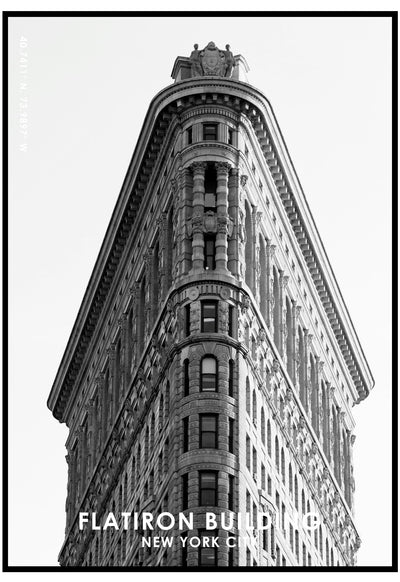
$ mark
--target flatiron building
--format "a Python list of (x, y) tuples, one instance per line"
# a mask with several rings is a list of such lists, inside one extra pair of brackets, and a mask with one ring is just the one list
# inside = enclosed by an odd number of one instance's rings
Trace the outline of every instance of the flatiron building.
[[(164, 566), (179, 567), (268, 566), (354, 566), (360, 541), (354, 519), (353, 443), (355, 438), (352, 408), (369, 395), (373, 380), (307, 204), (270, 103), (261, 92), (248, 83), (246, 60), (210, 43), (200, 51), (196, 44), (190, 57), (177, 57), (172, 71), (173, 83), (156, 95), (150, 105), (110, 223), (47, 403), (54, 416), (68, 426), (68, 481), (65, 540), (58, 559), (62, 566)], [(98, 529), (79, 527), (79, 514), (84, 512), (102, 522), (111, 511), (119, 520), (120, 513), (193, 515), (193, 527), (183, 531), (176, 525), (168, 531), (139, 527)], [(232, 529), (206, 530), (206, 512), (232, 519)], [(173, 536), (173, 546), (143, 545), (143, 538), (152, 539)], [(210, 536), (218, 537), (218, 548), (190, 542)], [(246, 517), (247, 527), (240, 529), (239, 513)]]

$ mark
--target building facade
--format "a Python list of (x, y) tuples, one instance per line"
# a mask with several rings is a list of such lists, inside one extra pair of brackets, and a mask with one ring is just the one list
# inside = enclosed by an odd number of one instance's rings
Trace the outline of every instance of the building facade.
[[(246, 60), (210, 43), (202, 50), (194, 49), (190, 57), (177, 57), (172, 74), (174, 83), (159, 93), (152, 101), (87, 290), (47, 403), (54, 416), (68, 426), (68, 490), (66, 504), (66, 537), (58, 560), (62, 566), (342, 566), (354, 566), (360, 541), (354, 521), (354, 486), (352, 456), (354, 421), (351, 408), (368, 396), (373, 380), (317, 232), (278, 125), (267, 99), (247, 82)], [(193, 515), (193, 527), (183, 532), (178, 523), (169, 531), (139, 527), (96, 529), (79, 527), (79, 513), (96, 514), (99, 523), (112, 513)], [(206, 531), (206, 511), (232, 519), (232, 528)], [(144, 546), (142, 541), (168, 535), (175, 539), (171, 547)], [(201, 541), (208, 536), (218, 537), (218, 547), (208, 547)], [(246, 517), (241, 530), (239, 513)], [(200, 538), (200, 547), (189, 541)]]

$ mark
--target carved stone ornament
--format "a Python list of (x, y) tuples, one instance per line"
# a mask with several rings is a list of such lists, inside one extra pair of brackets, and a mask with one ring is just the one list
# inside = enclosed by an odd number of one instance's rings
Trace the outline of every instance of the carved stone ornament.
[(248, 312), (247, 311), (250, 306), (250, 300), (248, 296), (244, 295), (242, 296), (241, 307), (242, 313)]
[(218, 227), (216, 214), (212, 211), (211, 210), (204, 213), (203, 226), (203, 228), (205, 233), (216, 233)]
[(195, 301), (199, 296), (199, 291), (198, 287), (193, 287), (195, 288), (191, 288), (188, 292), (188, 297), (191, 301)]
[(242, 187), (245, 187), (248, 180), (248, 175), (242, 174), (240, 177), (240, 183)]
[(230, 50), (230, 46), (226, 44), (225, 51), (221, 50), (211, 41), (204, 49), (199, 51), (197, 43), (194, 45), (194, 49), (190, 55), (191, 67), (191, 72), (193, 77), (209, 75), (214, 76), (220, 76), (230, 78), (235, 64), (233, 53)]

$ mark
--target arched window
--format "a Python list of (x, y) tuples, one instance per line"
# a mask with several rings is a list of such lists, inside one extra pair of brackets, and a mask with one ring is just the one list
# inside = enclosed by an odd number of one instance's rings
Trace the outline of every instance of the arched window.
[(190, 388), (189, 383), (189, 359), (185, 359), (183, 364), (184, 372), (184, 395), (185, 397), (189, 395)]
[(261, 409), (261, 439), (263, 444), (265, 445), (265, 414), (263, 406)]
[(250, 390), (250, 386), (249, 379), (250, 378), (246, 377), (246, 413), (250, 415), (251, 411), (251, 407)]
[(201, 374), (200, 383), (201, 391), (208, 392), (215, 392), (218, 390), (217, 381), (217, 361), (215, 357), (211, 356), (205, 356), (201, 361)]
[(271, 447), (272, 449), (271, 439), (271, 424), (269, 418), (267, 421), (267, 451), (269, 456), (271, 456), (272, 452)]
[(234, 392), (233, 388), (234, 384), (234, 360), (230, 358), (229, 363), (229, 369), (228, 388), (228, 396), (233, 397)]
[(275, 438), (275, 463), (277, 471), (279, 472), (280, 468), (280, 460), (279, 453), (280, 455), (279, 448), (279, 443), (277, 435)]
[(253, 390), (252, 397), (252, 419), (254, 424), (257, 424), (257, 399), (255, 390)]

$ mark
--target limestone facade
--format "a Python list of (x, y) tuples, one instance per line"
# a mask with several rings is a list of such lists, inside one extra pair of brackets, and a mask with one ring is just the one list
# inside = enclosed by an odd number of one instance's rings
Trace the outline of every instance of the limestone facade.
[[(338, 289), (271, 108), (263, 94), (243, 81), (245, 60), (235, 56), (236, 69), (231, 78), (212, 76), (189, 77), (190, 61), (180, 56), (174, 68), (175, 83), (157, 95), (150, 107), (88, 289), (48, 401), (54, 416), (68, 425), (68, 491), (66, 503), (66, 537), (59, 559), (62, 566), (229, 566), (354, 565), (360, 541), (354, 521), (354, 488), (352, 450), (355, 437), (351, 407), (366, 397), (374, 383)], [(254, 527), (247, 542), (230, 550), (222, 543), (216, 552), (189, 548), (141, 548), (142, 532), (78, 530), (78, 511), (105, 515), (109, 512), (194, 512), (195, 526), (189, 537), (204, 530), (204, 511), (249, 513), (253, 524), (258, 512), (269, 513), (273, 525), (266, 533)], [(310, 533), (301, 518), (310, 511), (320, 516), (320, 526)], [(224, 540), (228, 533), (218, 529), (218, 535)]]

